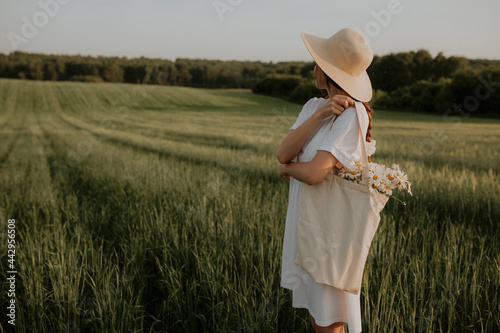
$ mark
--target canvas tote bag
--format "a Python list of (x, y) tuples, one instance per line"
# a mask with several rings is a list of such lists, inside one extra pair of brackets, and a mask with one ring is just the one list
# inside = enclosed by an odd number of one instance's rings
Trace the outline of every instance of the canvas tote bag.
[[(362, 182), (358, 184), (341, 178), (333, 173), (329, 173), (322, 182), (314, 185), (304, 184), (301, 195), (300, 214), (298, 225), (298, 248), (295, 263), (304, 269), (317, 283), (324, 284), (355, 294), (359, 294), (361, 287), (363, 273), (371, 242), (380, 222), (380, 213), (390, 197), (378, 192), (371, 194), (369, 190), (367, 180), (368, 162), (365, 145), (362, 143)], [(365, 143), (365, 136), (362, 132), (361, 124), (364, 119), (361, 114), (366, 111), (361, 103), (355, 102), (358, 122), (358, 130), (361, 142)]]

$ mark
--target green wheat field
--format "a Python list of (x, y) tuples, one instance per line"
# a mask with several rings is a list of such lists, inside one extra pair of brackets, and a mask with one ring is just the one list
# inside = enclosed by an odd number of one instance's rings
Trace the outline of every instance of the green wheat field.
[[(244, 91), (200, 89), (149, 85), (48, 82), (1, 79), (0, 86), (0, 190), (2, 310), (1, 332), (11, 331), (7, 316), (7, 261), (8, 219), (15, 219), (16, 332), (312, 332), (307, 310), (291, 308), (291, 292), (280, 287), (282, 242), (288, 202), (289, 180), (278, 177), (277, 147), (295, 121), (302, 106)], [(374, 239), (364, 273), (361, 300), (363, 332), (500, 332), (500, 148), (500, 122), (375, 110), (373, 117), (373, 136), (378, 146), (372, 161), (388, 165), (396, 162), (409, 174), (414, 195), (399, 193), (389, 201)]]

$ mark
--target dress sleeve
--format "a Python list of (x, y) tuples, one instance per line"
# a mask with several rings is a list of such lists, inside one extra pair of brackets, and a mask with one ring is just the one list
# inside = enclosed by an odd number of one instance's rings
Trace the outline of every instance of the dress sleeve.
[(290, 130), (295, 129), (298, 127), (307, 120), (315, 109), (314, 110), (313, 105), (314, 103), (317, 98), (312, 98), (306, 102), (301, 110), (297, 119), (290, 129)]
[[(355, 107), (350, 107), (345, 110), (335, 121), (330, 131), (328, 131), (322, 140), (317, 149), (331, 152), (338, 162), (350, 170), (355, 170), (355, 163), (361, 161), (361, 144), (360, 140), (357, 115)], [(338, 164), (337, 167), (341, 167)]]

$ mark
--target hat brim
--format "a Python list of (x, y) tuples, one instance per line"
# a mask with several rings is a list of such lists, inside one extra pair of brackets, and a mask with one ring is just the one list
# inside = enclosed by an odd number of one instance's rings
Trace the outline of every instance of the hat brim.
[(370, 79), (367, 72), (365, 71), (359, 76), (352, 76), (338, 67), (334, 62), (327, 50), (326, 43), (327, 39), (314, 35), (308, 32), (302, 31), (301, 36), (309, 52), (319, 67), (333, 80), (352, 97), (357, 100), (363, 102), (367, 102), (371, 100), (372, 96), (372, 87)]

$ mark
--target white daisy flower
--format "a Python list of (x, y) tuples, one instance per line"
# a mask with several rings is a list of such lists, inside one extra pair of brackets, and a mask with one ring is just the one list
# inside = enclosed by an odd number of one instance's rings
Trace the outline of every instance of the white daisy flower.
[[(398, 189), (400, 190), (405, 189), (412, 195), (411, 188), (411, 184), (408, 179), (408, 176), (400, 168), (398, 164), (392, 164), (392, 168), (389, 168), (384, 165), (370, 162), (368, 165), (368, 174), (367, 172), (369, 188), (371, 193), (379, 192), (391, 196), (393, 190)], [(356, 163), (354, 170), (341, 169), (338, 174), (343, 178), (359, 184), (361, 183), (362, 173), (363, 168), (361, 163)]]

